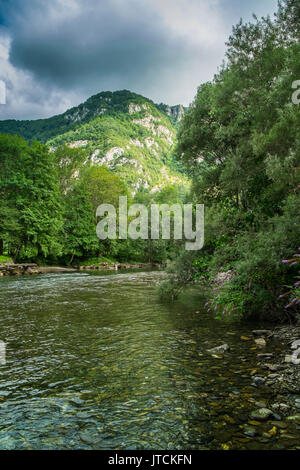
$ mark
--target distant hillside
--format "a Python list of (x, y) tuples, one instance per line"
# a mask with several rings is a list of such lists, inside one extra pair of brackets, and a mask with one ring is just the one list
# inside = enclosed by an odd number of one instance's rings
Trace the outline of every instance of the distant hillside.
[(131, 101), (136, 103), (141, 102), (147, 102), (161, 111), (168, 116), (172, 124), (175, 124), (181, 120), (185, 110), (181, 105), (171, 107), (162, 103), (156, 106), (151, 100), (126, 90), (113, 92), (102, 92), (91, 97), (85, 102), (76, 107), (69, 109), (65, 113), (45, 119), (31, 120), (0, 120), (0, 133), (5, 134), (20, 135), (27, 140), (37, 140), (45, 143), (50, 139), (56, 136), (77, 128), (82, 124), (88, 122), (92, 119), (106, 115), (114, 116), (121, 112), (126, 112)]
[(29, 140), (38, 140), (48, 144), (52, 150), (62, 145), (67, 145), (73, 148), (84, 148), (87, 153), (87, 162), (93, 165), (104, 165), (117, 174), (129, 185), (133, 193), (142, 188), (150, 190), (154, 192), (169, 184), (186, 184), (187, 180), (178, 167), (173, 157), (173, 149), (176, 141), (177, 127), (185, 112), (183, 106), (170, 107), (163, 104), (156, 105), (151, 100), (125, 90), (114, 92), (104, 92), (91, 97), (84, 103), (65, 112), (64, 114), (47, 119), (32, 121), (0, 121), (0, 133), (18, 134)]

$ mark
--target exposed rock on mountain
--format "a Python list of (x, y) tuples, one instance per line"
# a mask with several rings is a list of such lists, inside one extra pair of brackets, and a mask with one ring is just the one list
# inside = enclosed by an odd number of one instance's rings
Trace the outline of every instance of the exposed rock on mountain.
[(130, 186), (133, 193), (142, 188), (158, 191), (166, 184), (185, 183), (185, 178), (179, 170), (173, 158), (173, 150), (176, 139), (177, 130), (176, 125), (181, 119), (184, 114), (184, 106), (155, 105), (151, 100), (126, 90), (114, 92), (104, 92), (91, 97), (84, 103), (65, 112), (64, 114), (47, 119), (34, 121), (0, 121), (0, 132), (13, 134), (17, 133), (29, 140), (39, 140), (48, 144), (52, 152), (62, 145), (66, 145), (71, 148), (82, 149), (88, 153), (86, 163), (93, 165), (104, 165), (116, 173)]

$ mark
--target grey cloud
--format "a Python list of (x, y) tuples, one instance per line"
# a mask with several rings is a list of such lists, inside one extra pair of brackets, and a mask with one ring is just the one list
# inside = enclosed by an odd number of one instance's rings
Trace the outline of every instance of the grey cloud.
[(188, 52), (185, 45), (174, 39), (171, 45), (168, 38), (168, 32), (163, 29), (157, 17), (139, 6), (141, 2), (129, 1), (130, 7), (124, 14), (114, 8), (114, 2), (96, 2), (92, 0), (81, 2), (81, 7), (77, 14), (69, 19), (61, 20), (58, 14), (49, 18), (49, 12), (44, 2), (42, 6), (45, 14), (43, 20), (40, 10), (31, 9), (23, 13), (22, 18), (17, 18), (11, 49), (11, 61), (14, 66), (28, 70), (37, 78), (66, 89), (73, 86), (91, 88), (97, 81), (100, 87), (103, 79), (118, 77), (134, 80), (144, 80), (156, 74), (159, 67), (166, 63), (179, 64)]
[[(5, 116), (30, 118), (49, 115), (63, 111), (69, 105), (75, 105), (95, 93), (105, 90), (128, 89), (144, 95), (158, 102), (163, 101), (170, 104), (188, 104), (192, 99), (199, 84), (212, 78), (221, 62), (225, 49), (224, 45), (233, 23), (245, 12), (249, 13), (259, 5), (257, 0), (251, 3), (234, 0), (177, 0), (83, 0), (0, 0), (0, 36), (2, 30), (11, 37), (9, 61), (3, 67), (10, 85), (8, 106), (5, 111)], [(277, 0), (265, 0), (270, 5)]]

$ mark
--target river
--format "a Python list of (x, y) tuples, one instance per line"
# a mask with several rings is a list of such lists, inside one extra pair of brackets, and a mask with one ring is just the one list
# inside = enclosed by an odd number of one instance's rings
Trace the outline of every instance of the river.
[[(179, 449), (183, 450), (232, 448), (237, 449), (266, 449), (291, 448), (291, 441), (279, 435), (269, 438), (262, 436), (271, 428), (269, 423), (256, 423), (257, 435), (253, 437), (245, 436), (243, 426), (248, 425), (248, 416), (259, 400), (271, 401), (271, 391), (251, 386), (250, 372), (255, 367), (257, 351), (251, 341), (241, 341), (240, 336), (251, 334), (251, 328), (244, 325), (228, 325), (217, 321), (204, 310), (204, 299), (199, 288), (191, 288), (181, 300), (171, 304), (159, 302), (154, 286), (161, 280), (162, 272), (99, 273), (50, 274), (37, 276), (0, 279), (0, 339), (6, 343), (6, 364), (0, 365), (0, 449)], [(207, 349), (227, 342), (231, 349), (221, 360), (207, 353)]]

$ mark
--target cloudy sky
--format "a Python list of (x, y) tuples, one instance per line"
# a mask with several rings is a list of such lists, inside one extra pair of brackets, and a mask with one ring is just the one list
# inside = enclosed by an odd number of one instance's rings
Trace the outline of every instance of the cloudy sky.
[(7, 95), (7, 105), (0, 105), (0, 119), (33, 119), (58, 114), (101, 91), (128, 89), (148, 97), (157, 102), (164, 102), (171, 105), (180, 103), (187, 105), (191, 102), (199, 84), (212, 78), (224, 56), (225, 48), (224, 44), (230, 34), (232, 26), (242, 17), (250, 21), (253, 11), (259, 16), (271, 14), (276, 10), (277, 0), (0, 0), (0, 79), (6, 83)]

